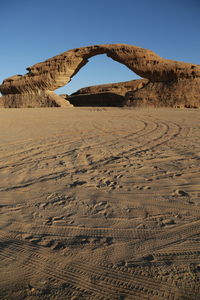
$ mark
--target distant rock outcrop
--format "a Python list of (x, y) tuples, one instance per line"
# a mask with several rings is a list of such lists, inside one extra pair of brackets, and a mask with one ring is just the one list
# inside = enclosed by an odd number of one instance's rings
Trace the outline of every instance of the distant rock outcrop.
[(88, 98), (88, 106), (93, 102), (91, 95), (93, 95), (94, 105), (104, 97), (110, 96), (113, 104), (118, 105), (117, 102), (121, 105), (134, 105), (175, 106), (200, 107), (200, 66), (188, 63), (174, 61), (161, 58), (152, 51), (129, 45), (119, 44), (109, 45), (97, 45), (79, 48), (67, 51), (59, 55), (27, 68), (28, 73), (23, 76), (19, 75), (13, 76), (4, 80), (0, 87), (0, 91), (3, 96), (0, 101), (0, 107), (36, 107), (53, 106), (66, 107), (71, 106), (69, 102), (61, 96), (56, 95), (53, 91), (67, 84), (71, 79), (88, 61), (90, 57), (101, 54), (107, 54), (107, 56), (125, 65), (138, 75), (144, 79), (121, 83), (86, 88), (84, 94), (82, 90), (71, 96), (71, 102), (75, 104), (78, 96), (78, 102), (83, 101), (87, 104), (86, 94)]
[(138, 79), (140, 80), (135, 80), (124, 82), (107, 84), (87, 87), (81, 89), (71, 95), (66, 97), (70, 102), (72, 104), (75, 106), (122, 106), (126, 105), (126, 103), (125, 96), (128, 91), (134, 91), (141, 88), (145, 86), (145, 84), (149, 81), (146, 79)]

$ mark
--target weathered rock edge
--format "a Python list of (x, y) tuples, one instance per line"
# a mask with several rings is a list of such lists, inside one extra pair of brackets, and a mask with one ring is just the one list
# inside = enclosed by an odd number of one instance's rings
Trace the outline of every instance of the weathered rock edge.
[[(107, 45), (97, 45), (79, 48), (68, 51), (27, 68), (28, 73), (23, 76), (17, 75), (5, 79), (0, 86), (0, 92), (4, 95), (0, 99), (0, 107), (44, 107), (50, 106), (67, 107), (72, 105), (62, 97), (56, 95), (53, 91), (67, 84), (71, 79), (88, 61), (90, 57), (101, 54), (107, 54), (108, 57), (125, 65), (139, 76), (145, 79), (143, 85), (134, 83), (135, 88), (129, 90), (125, 89), (123, 105), (144, 105), (167, 106), (176, 106), (181, 105), (191, 107), (200, 107), (200, 65), (174, 61), (162, 58), (150, 50), (134, 46), (122, 44), (109, 44)], [(124, 83), (120, 83), (122, 87)], [(123, 95), (120, 91), (119, 95)]]

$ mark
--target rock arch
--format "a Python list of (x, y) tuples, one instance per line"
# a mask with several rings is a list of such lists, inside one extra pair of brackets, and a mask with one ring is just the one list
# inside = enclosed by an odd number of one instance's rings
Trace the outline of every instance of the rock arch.
[[(146, 80), (147, 84), (132, 90), (129, 90), (125, 98), (129, 104), (135, 100), (140, 100), (144, 103), (155, 99), (157, 102), (162, 101), (161, 95), (164, 91), (164, 104), (168, 105), (173, 97), (180, 101), (184, 98), (187, 103), (187, 98), (185, 87), (181, 93), (180, 90), (186, 85), (188, 92), (193, 88), (193, 102), (198, 104), (200, 92), (199, 88), (200, 72), (200, 66), (192, 64), (163, 59), (152, 51), (142, 48), (134, 46), (122, 44), (110, 44), (108, 45), (97, 45), (79, 48), (67, 51), (61, 54), (27, 68), (28, 73), (22, 76), (18, 75), (13, 76), (4, 80), (0, 86), (0, 90), (2, 94), (0, 106), (7, 107), (31, 107), (54, 106), (59, 106), (63, 107), (70, 106), (69, 102), (54, 93), (53, 91), (67, 84), (76, 73), (87, 63), (89, 58), (100, 54), (104, 54), (116, 61), (123, 64), (138, 75)], [(174, 94), (173, 89), (176, 90)]]

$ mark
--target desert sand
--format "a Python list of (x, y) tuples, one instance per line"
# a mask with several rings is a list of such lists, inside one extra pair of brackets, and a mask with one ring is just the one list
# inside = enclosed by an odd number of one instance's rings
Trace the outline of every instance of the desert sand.
[(79, 108), (0, 109), (0, 208), (1, 212), (0, 225), (0, 299), (53, 299), (122, 300), (139, 299), (176, 300), (200, 299), (200, 134), (200, 117), (199, 110), (192, 109), (108, 108)]

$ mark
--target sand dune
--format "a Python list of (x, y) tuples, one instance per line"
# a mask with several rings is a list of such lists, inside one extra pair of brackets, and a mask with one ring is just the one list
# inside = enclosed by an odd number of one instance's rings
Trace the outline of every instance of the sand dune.
[(200, 299), (200, 170), (200, 116), (198, 110), (158, 109), (94, 108), (75, 108), (69, 109), (48, 108), (44, 109), (13, 109), (0, 111), (0, 207), (1, 211), (0, 226), (0, 299), (85, 299), (89, 300), (171, 299)]

